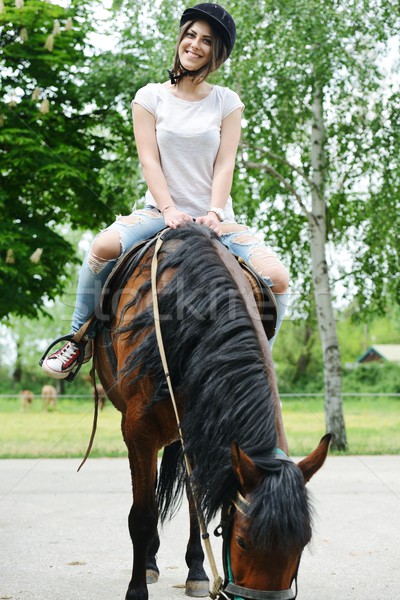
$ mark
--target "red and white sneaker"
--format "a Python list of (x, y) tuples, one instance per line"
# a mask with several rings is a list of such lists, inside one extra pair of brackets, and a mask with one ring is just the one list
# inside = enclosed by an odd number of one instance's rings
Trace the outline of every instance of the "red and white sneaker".
[[(47, 374), (56, 379), (65, 379), (69, 374), (77, 365), (80, 354), (80, 348), (72, 341), (70, 341), (61, 348), (61, 349), (50, 355), (43, 361), (42, 368)], [(85, 345), (83, 363), (88, 362), (92, 356), (92, 342), (90, 341), (84, 341)]]

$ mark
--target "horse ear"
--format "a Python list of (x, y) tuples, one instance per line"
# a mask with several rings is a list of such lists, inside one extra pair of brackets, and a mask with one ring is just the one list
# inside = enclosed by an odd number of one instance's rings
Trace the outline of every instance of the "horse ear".
[(234, 442), (231, 447), (231, 456), (233, 471), (241, 486), (243, 493), (249, 493), (258, 485), (262, 472), (260, 468), (256, 466), (252, 460), (242, 451), (236, 442)]
[(326, 434), (321, 440), (319, 444), (315, 450), (308, 455), (308, 456), (298, 463), (298, 466), (302, 471), (305, 483), (307, 483), (316, 472), (320, 469), (324, 462), (326, 458), (332, 436), (332, 434)]

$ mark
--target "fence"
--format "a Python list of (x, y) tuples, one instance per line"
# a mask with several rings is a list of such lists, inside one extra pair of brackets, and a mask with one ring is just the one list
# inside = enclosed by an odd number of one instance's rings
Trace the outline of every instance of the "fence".
[[(400, 398), (400, 393), (379, 393), (357, 392), (344, 392), (341, 397), (389, 397)], [(279, 394), (281, 398), (318, 397), (324, 398), (324, 392), (309, 393), (305, 393), (298, 391), (300, 392), (282, 393)], [(92, 394), (75, 395), (71, 394), (60, 394), (56, 397), (62, 400), (63, 398), (68, 399), (92, 399)], [(21, 392), (13, 394), (0, 394), (0, 399), (19, 399)], [(39, 397), (41, 393), (38, 393), (33, 395)]]

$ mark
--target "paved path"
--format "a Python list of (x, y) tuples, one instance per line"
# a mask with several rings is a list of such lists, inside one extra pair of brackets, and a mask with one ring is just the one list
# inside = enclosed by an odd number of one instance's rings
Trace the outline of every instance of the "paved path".
[[(130, 506), (130, 479), (127, 462), (123, 459), (93, 459), (77, 474), (78, 460), (0, 460), (0, 600), (124, 600), (131, 567), (131, 546), (127, 526), (127, 517)], [(298, 600), (398, 600), (400, 596), (400, 457), (329, 457), (326, 464), (309, 484), (317, 513), (312, 546), (305, 551), (300, 571)], [(150, 600), (181, 600), (185, 598), (182, 587), (185, 581), (184, 552), (187, 535), (187, 515), (185, 507), (161, 533), (162, 545), (159, 552), (160, 580), (150, 588)], [(218, 539), (213, 540), (218, 560), (221, 552)]]

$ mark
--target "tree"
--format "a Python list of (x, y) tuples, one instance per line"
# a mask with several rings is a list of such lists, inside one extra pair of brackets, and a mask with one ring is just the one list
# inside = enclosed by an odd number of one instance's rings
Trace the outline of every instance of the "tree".
[[(347, 447), (341, 396), (341, 362), (333, 306), (335, 281), (340, 279), (349, 291), (350, 300), (357, 297), (360, 312), (382, 308), (387, 297), (399, 299), (398, 229), (399, 147), (399, 93), (385, 77), (378, 58), (386, 53), (389, 40), (399, 32), (399, 3), (382, 0), (350, 0), (344, 5), (336, 0), (262, 0), (256, 5), (248, 0), (227, 0), (224, 4), (237, 21), (238, 35), (232, 58), (214, 80), (238, 90), (245, 103), (243, 139), (233, 191), (237, 213), (263, 230), (267, 241), (286, 257), (296, 287), (302, 289), (303, 303), (309, 301), (310, 289), (314, 292), (323, 356), (325, 379), (325, 406), (327, 429), (335, 434), (334, 447)], [(140, 4), (115, 0), (114, 4), (128, 20), (129, 26), (123, 33), (124, 46), (140, 57), (139, 63), (146, 83), (155, 78), (161, 81), (170, 57), (183, 4), (160, 3), (159, 8), (145, 1)], [(130, 33), (131, 22), (145, 24), (139, 44), (135, 43), (136, 32)], [(345, 259), (329, 260), (330, 252)]]
[[(2, 285), (0, 300), (0, 318), (11, 313), (33, 317), (43, 310), (43, 300), (60, 294), (66, 281), (66, 265), (76, 260), (74, 249), (63, 236), (63, 226), (95, 228), (109, 220), (115, 209), (123, 205), (124, 199), (116, 195), (105, 203), (102, 196), (102, 179), (104, 167), (112, 160), (110, 153), (118, 140), (107, 135), (102, 126), (104, 112), (111, 107), (97, 107), (82, 91), (85, 77), (95, 59), (93, 48), (90, 52), (88, 34), (95, 29), (89, 1), (72, 0), (68, 8), (39, 0), (6, 0), (0, 3), (0, 48), (2, 59), (0, 70), (1, 85), (0, 100), (0, 203), (3, 219), (0, 234), (0, 274)], [(115, 122), (120, 119), (118, 111), (111, 108)]]
[[(76, 289), (79, 271), (78, 265), (70, 264), (67, 268), (66, 280), (63, 295), (50, 302), (46, 302), (46, 314), (42, 314), (34, 319), (12, 315), (8, 317), (6, 324), (0, 326), (0, 363), (12, 370), (12, 376), (13, 382), (8, 381), (8, 391), (12, 389), (17, 390), (22, 386), (38, 390), (44, 384), (49, 382), (49, 376), (38, 368), (38, 360), (43, 353), (55, 339), (64, 335), (69, 331), (75, 302)], [(82, 230), (64, 232), (64, 237), (77, 251), (80, 262), (83, 258), (85, 250), (79, 243), (82, 236)], [(77, 380), (68, 384), (68, 393), (80, 393), (83, 385), (81, 378), (77, 378)], [(56, 386), (59, 394), (64, 394), (64, 380), (58, 380)], [(6, 389), (8, 376), (3, 376), (3, 385)]]
[[(228, 7), (238, 18), (239, 42), (224, 80), (240, 92), (246, 103), (242, 164), (236, 189), (236, 197), (243, 196), (243, 208), (277, 245), (290, 255), (291, 273), (305, 273), (309, 263), (311, 277), (301, 277), (302, 285), (312, 284), (322, 347), (325, 379), (325, 406), (327, 429), (335, 435), (334, 446), (340, 450), (346, 447), (341, 391), (341, 364), (333, 304), (333, 285), (335, 277), (342, 279), (342, 283), (353, 284), (364, 305), (383, 298), (376, 290), (398, 291), (398, 281), (392, 283), (392, 276), (398, 272), (395, 226), (399, 207), (398, 203), (399, 167), (395, 157), (399, 153), (398, 114), (399, 97), (392, 92), (378, 63), (378, 56), (384, 53), (389, 38), (399, 32), (399, 11), (393, 4), (381, 0), (349, 1), (344, 5), (335, 0), (279, 1), (263, 1), (251, 9), (248, 2), (230, 2)], [(346, 265), (330, 263), (327, 256), (328, 249), (346, 254)], [(377, 245), (377, 236), (383, 234), (388, 245)], [(372, 277), (377, 278), (378, 264), (381, 268), (377, 287)]]
[[(386, 298), (391, 297), (398, 301), (399, 290), (397, 240), (399, 173), (399, 93), (383, 75), (378, 58), (386, 52), (388, 40), (399, 31), (399, 4), (382, 0), (350, 0), (344, 5), (336, 0), (261, 0), (256, 6), (249, 0), (228, 0), (224, 3), (234, 16), (238, 26), (237, 44), (231, 59), (214, 80), (237, 90), (245, 101), (243, 140), (233, 192), (237, 211), (265, 232), (266, 240), (286, 257), (295, 284), (305, 290), (303, 298), (307, 299), (310, 288), (314, 291), (325, 370), (325, 401), (327, 429), (335, 433), (335, 448), (346, 448), (346, 440), (341, 397), (341, 367), (334, 315), (332, 289), (336, 279), (340, 279), (357, 298), (360, 312), (383, 305)], [(121, 19), (121, 43), (115, 51), (96, 57), (81, 86), (79, 100), (92, 98), (115, 154), (99, 167), (98, 193), (111, 204), (115, 198), (131, 194), (132, 202), (140, 199), (144, 186), (133, 149), (128, 106), (137, 88), (152, 80), (162, 80), (171, 61), (182, 1), (173, 5), (163, 0), (157, 5), (145, 0), (141, 4), (114, 0)], [(337, 256), (346, 257), (338, 264), (327, 257), (331, 251)], [(62, 215), (73, 224), (74, 211)], [(110, 111), (111, 106), (119, 107), (119, 113)]]

